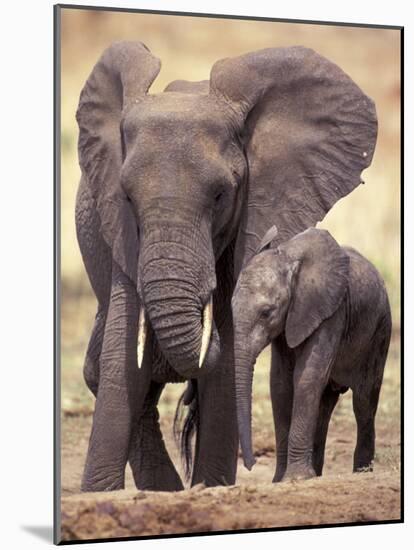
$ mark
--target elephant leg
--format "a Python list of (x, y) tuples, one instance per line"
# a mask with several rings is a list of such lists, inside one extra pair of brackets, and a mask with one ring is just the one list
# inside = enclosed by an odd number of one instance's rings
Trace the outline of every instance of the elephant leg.
[(96, 399), (92, 430), (82, 482), (82, 491), (99, 491), (120, 489), (124, 487), (125, 468), (130, 444), (131, 426), (137, 417), (141, 392), (146, 391), (143, 383), (139, 384), (136, 352), (137, 342), (138, 300), (134, 285), (114, 261), (112, 269), (112, 279), (110, 299), (100, 360), (99, 386)]
[(328, 382), (341, 337), (343, 324), (342, 319), (334, 316), (324, 322), (302, 346), (296, 353), (297, 357), (293, 376), (294, 394), (292, 415), (288, 446), (288, 464), (283, 480), (290, 479), (308, 479), (316, 475), (313, 465), (313, 450), (322, 394)]
[[(159, 415), (156, 407), (163, 388), (154, 383), (152, 383), (144, 402), (141, 419), (135, 423), (135, 427), (132, 432), (129, 453), (129, 461), (137, 488), (151, 490), (180, 490), (184, 487), (166, 451), (158, 421)], [(88, 348), (84, 368), (84, 377), (88, 387), (96, 398), (99, 386), (99, 361), (102, 348), (107, 311), (99, 306)], [(144, 467), (142, 457), (146, 455), (149, 448), (148, 468)], [(156, 461), (154, 457), (158, 454), (161, 458), (159, 467), (156, 467)], [(148, 437), (142, 438), (145, 432)], [(155, 470), (150, 465), (155, 464)], [(143, 451), (143, 444), (146, 449)]]
[(321, 476), (323, 470), (325, 450), (326, 441), (330, 419), (339, 397), (340, 393), (341, 392), (333, 390), (329, 383), (322, 394), (320, 405), (318, 421), (315, 436), (313, 454), (313, 467), (317, 476)]
[(354, 455), (353, 472), (364, 471), (372, 471), (375, 451), (375, 418), (380, 392), (380, 384), (370, 388), (364, 386), (353, 389), (353, 408), (357, 424), (357, 441)]
[(379, 398), (390, 339), (391, 333), (391, 320), (386, 317), (382, 321), (378, 328), (372, 343), (372, 351), (368, 356), (364, 366), (363, 364), (358, 371), (363, 373), (358, 382), (352, 387), (353, 395), (353, 407), (357, 425), (357, 441), (354, 453), (354, 458), (353, 471), (372, 471), (375, 451), (375, 419)]
[(137, 488), (141, 490), (162, 491), (178, 491), (183, 489), (183, 484), (169, 456), (165, 446), (159, 423), (159, 414), (157, 406), (164, 385), (152, 381), (144, 402), (142, 414), (134, 430), (131, 441), (129, 460)]
[(232, 324), (229, 322), (226, 330), (219, 334), (223, 348), (220, 357), (220, 362), (211, 374), (205, 377), (199, 377), (197, 385), (199, 408), (199, 423), (197, 427), (197, 433), (194, 466), (191, 485), (203, 483), (207, 486), (230, 485), (235, 483), (236, 478), (238, 447), (238, 436), (235, 397), (233, 341)]
[(293, 371), (290, 359), (291, 355), (284, 339), (281, 337), (272, 342), (272, 357), (270, 379), (270, 386), (273, 414), (275, 431), (277, 464), (273, 482), (280, 482), (285, 473), (287, 465), (288, 449), (288, 440), (291, 420), (293, 401)]
[[(107, 310), (99, 306), (89, 343), (86, 355), (83, 372), (85, 381), (89, 389), (96, 398), (99, 386), (100, 364), (100, 357), (103, 343), (105, 326), (107, 314)], [(131, 444), (129, 452), (129, 461), (134, 478), (138, 478), (141, 470), (141, 463), (140, 459), (141, 453), (141, 439), (138, 432), (139, 421), (135, 423), (136, 429), (133, 430), (131, 441), (135, 444)]]

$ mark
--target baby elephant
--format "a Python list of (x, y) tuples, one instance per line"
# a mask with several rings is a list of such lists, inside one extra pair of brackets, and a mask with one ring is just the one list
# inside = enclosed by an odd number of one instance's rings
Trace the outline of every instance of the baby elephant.
[(357, 424), (357, 440), (354, 456), (354, 471), (372, 470), (375, 444), (375, 417), (391, 333), (391, 318), (389, 302), (383, 280), (372, 264), (352, 248), (341, 247), (327, 231), (312, 228), (273, 248), (277, 230), (274, 226), (266, 234), (257, 253), (242, 271), (239, 277), (232, 300), (235, 340), (235, 366), (237, 409), (240, 442), (245, 466), (250, 470), (255, 462), (252, 450), (251, 431), (251, 410), (253, 369), (257, 356), (271, 341), (272, 349), (270, 385), (276, 436), (277, 466), (273, 481), (292, 479), (305, 479), (322, 474), (325, 445), (329, 421), (340, 394), (351, 388), (353, 393), (353, 407)]

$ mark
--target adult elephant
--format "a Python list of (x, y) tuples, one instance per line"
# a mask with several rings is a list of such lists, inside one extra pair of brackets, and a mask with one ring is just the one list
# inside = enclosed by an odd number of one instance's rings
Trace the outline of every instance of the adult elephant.
[(177, 490), (184, 487), (165, 449), (158, 423), (157, 401), (166, 382), (194, 379), (199, 415), (192, 482), (211, 486), (235, 483), (238, 443), (235, 402), (231, 297), (238, 270), (250, 259), (266, 229), (276, 221), (282, 241), (320, 221), (335, 202), (360, 184), (360, 172), (370, 164), (376, 140), (376, 118), (374, 105), (338, 67), (311, 50), (301, 47), (266, 49), (215, 63), (208, 81), (197, 83), (174, 81), (163, 94), (147, 94), (161, 63), (139, 42), (119, 42), (106, 49), (82, 89), (77, 115), (79, 127), (79, 156), (82, 174), (76, 205), (77, 234), (86, 269), (99, 304), (85, 364), (85, 380), (97, 399), (81, 490), (110, 490), (123, 488), (126, 462), (130, 461), (137, 487), (156, 490)]

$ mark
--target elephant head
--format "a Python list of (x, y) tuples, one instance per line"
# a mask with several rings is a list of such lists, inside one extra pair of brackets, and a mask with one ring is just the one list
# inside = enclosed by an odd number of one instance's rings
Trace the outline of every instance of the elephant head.
[(349, 257), (327, 231), (310, 228), (276, 247), (271, 247), (275, 242), (275, 233), (273, 228), (265, 236), (258, 252), (240, 274), (232, 300), (234, 331), (236, 392), (239, 433), (245, 466), (250, 470), (255, 462), (252, 450), (251, 431), (251, 411), (253, 368), (258, 355), (273, 339), (284, 333), (287, 345), (293, 349), (301, 345), (319, 326), (325, 320), (332, 316), (342, 303), (348, 286), (349, 266)]
[[(113, 259), (137, 286), (141, 306), (140, 339), (142, 353), (146, 325), (150, 323), (163, 354), (178, 373), (187, 378), (203, 374), (210, 367), (198, 368), (202, 364), (211, 365), (219, 344), (212, 312), (212, 296), (220, 303), (220, 283), (216, 275), (217, 262), (226, 250), (228, 278), (232, 279), (253, 254), (260, 236), (276, 218), (281, 238), (285, 240), (321, 220), (334, 203), (359, 184), (361, 171), (370, 164), (376, 140), (376, 118), (374, 105), (338, 67), (311, 50), (301, 47), (268, 49), (217, 62), (212, 69), (209, 81), (197, 83), (178, 81), (170, 85), (164, 93), (152, 94), (147, 91), (160, 69), (160, 63), (141, 43), (122, 42), (114, 44), (105, 51), (88, 78), (80, 97), (77, 118), (80, 130), (79, 145), (80, 166), (95, 200), (101, 223), (102, 234), (112, 251)], [(223, 315), (231, 316), (229, 300)]]

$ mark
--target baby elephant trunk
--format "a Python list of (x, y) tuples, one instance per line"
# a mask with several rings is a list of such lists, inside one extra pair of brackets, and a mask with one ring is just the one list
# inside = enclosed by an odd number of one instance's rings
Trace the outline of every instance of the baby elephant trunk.
[(240, 443), (245, 467), (249, 470), (251, 470), (256, 461), (253, 454), (252, 445), (251, 423), (252, 421), (252, 393), (253, 373), (255, 358), (246, 348), (246, 339), (239, 339), (236, 335), (235, 342), (235, 379), (238, 427)]

